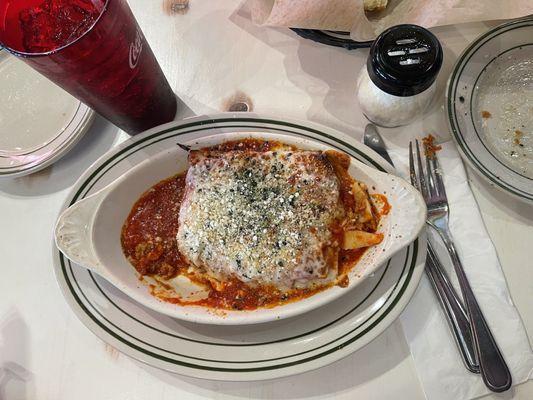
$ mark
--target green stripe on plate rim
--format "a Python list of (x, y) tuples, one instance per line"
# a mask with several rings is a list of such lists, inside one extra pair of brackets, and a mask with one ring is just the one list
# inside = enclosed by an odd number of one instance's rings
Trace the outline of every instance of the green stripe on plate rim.
[[(404, 293), (411, 279), (416, 263), (418, 248), (418, 238), (408, 249), (407, 259), (397, 284), (401, 281), (408, 259), (409, 249), (413, 248), (410, 267), (405, 281), (395, 298), (391, 302), (390, 306), (368, 327), (356, 336), (333, 348), (314, 356), (288, 363), (264, 367), (244, 368), (236, 369), (198, 365), (176, 360), (154, 353), (126, 340), (111, 330), (91, 314), (77, 295), (68, 277), (62, 253), (58, 252), (63, 276), (69, 288), (70, 292), (82, 310), (95, 323), (108, 334), (136, 351), (163, 361), (191, 368), (216, 371), (235, 372), (249, 372), (283, 368), (311, 361), (329, 354), (348, 345), (366, 334), (389, 314)], [(119, 150), (101, 165), (97, 167), (78, 189), (69, 205), (71, 205), (80, 198), (81, 193), (103, 168), (120, 155), (153, 138), (158, 139), (141, 147), (155, 143), (160, 140), (196, 131), (180, 132), (174, 135), (163, 138), (158, 138), (166, 133), (174, 131), (180, 131), (189, 127), (204, 126), (203, 130), (210, 127), (205, 125), (215, 124), (217, 128), (232, 128), (230, 127), (273, 129), (288, 132), (316, 140), (317, 138), (297, 132), (269, 127), (248, 125), (227, 126), (220, 123), (230, 122), (234, 123), (243, 122), (279, 125), (295, 128), (311, 132), (340, 144), (359, 155), (380, 170), (384, 170), (379, 164), (358, 149), (343, 141), (318, 130), (293, 123), (283, 122), (269, 119), (240, 117), (241, 118), (224, 118), (205, 120), (187, 123), (154, 133)], [(339, 340), (353, 332), (352, 330), (332, 342)], [(114, 165), (129, 155), (134, 154), (132, 152), (114, 163)], [(110, 166), (97, 180), (101, 178), (112, 166)], [(368, 318), (374, 317), (378, 310)], [(90, 189), (92, 185), (86, 190), (84, 196)], [(133, 150), (136, 153), (141, 148)], [(73, 274), (77, 286), (78, 284)], [(330, 345), (326, 344), (320, 347)], [(385, 306), (386, 302), (381, 307)]]
[[(367, 333), (383, 319), (394, 307), (401, 297), (409, 283), (416, 263), (416, 257), (418, 250), (418, 239), (413, 244), (413, 253), (411, 259), (411, 263), (406, 280), (397, 295), (392, 301), (388, 309), (366, 328), (355, 336), (336, 346), (319, 354), (303, 359), (292, 362), (262, 367), (244, 368), (227, 368), (215, 367), (193, 364), (181, 361), (154, 353), (130, 342), (117, 334), (91, 315), (83, 304), (79, 303), (82, 308), (91, 318), (96, 323), (109, 334), (130, 347), (145, 354), (163, 361), (170, 362), (177, 365), (200, 369), (205, 369), (214, 371), (235, 372), (244, 372), (261, 371), (282, 368), (310, 361), (329, 354), (342, 348), (363, 336)], [(216, 363), (231, 364), (248, 364), (273, 361), (301, 355), (318, 350), (346, 337), (370, 320), (379, 311), (384, 307), (392, 296), (401, 279), (397, 281), (393, 290), (382, 306), (366, 320), (355, 328), (332, 341), (316, 348), (297, 353), (287, 357), (283, 357), (266, 360), (243, 361), (213, 360), (183, 355), (159, 348), (134, 337), (113, 324), (99, 313), (94, 306), (85, 296), (75, 279), (74, 279), (78, 288), (86, 300), (99, 315), (109, 323), (125, 334), (140, 342), (158, 350), (185, 358)], [(408, 263), (406, 262), (403, 267), (400, 278), (404, 276), (405, 269)], [(410, 246), (406, 255), (406, 261), (409, 260)], [(62, 268), (65, 268), (62, 258), (61, 262)], [(70, 281), (66, 282), (70, 287)], [(72, 267), (69, 265), (72, 272)]]
[[(248, 361), (216, 360), (190, 356), (184, 354), (178, 353), (162, 348), (156, 346), (134, 336), (125, 331), (116, 325), (100, 313), (93, 303), (86, 297), (74, 275), (71, 263), (67, 260), (69, 266), (70, 272), (74, 279), (75, 284), (85, 300), (98, 315), (117, 330), (135, 340), (156, 350), (184, 358), (189, 359), (208, 362), (226, 364), (251, 364), (262, 363), (286, 359), (295, 357), (315, 351), (328, 346), (342, 339), (357, 330), (371, 319), (382, 309), (394, 292), (401, 279), (396, 282), (391, 292), (381, 307), (375, 310), (373, 314), (350, 331), (335, 339), (318, 347), (301, 352), (281, 357)], [(400, 279), (402, 277), (409, 259), (409, 249), (406, 254), (406, 259), (400, 275)], [(351, 313), (357, 306), (339, 318), (340, 319)], [(317, 330), (315, 330), (314, 330), (298, 336), (304, 336)], [(231, 344), (227, 344), (226, 347), (240, 347)], [(209, 343), (213, 345), (219, 345), (221, 344)], [(256, 345), (265, 345), (263, 344), (253, 344)], [(94, 275), (90, 274), (92, 279)]]
[[(452, 134), (463, 153), (478, 169), (485, 177), (498, 186), (518, 196), (526, 199), (533, 200), (533, 195), (523, 191), (503, 182), (496, 176), (491, 173), (477, 158), (470, 149), (461, 134), (459, 129), (454, 106), (458, 83), (456, 77), (461, 75), (467, 63), (475, 53), (486, 41), (491, 39), (511, 30), (533, 25), (533, 19), (512, 21), (497, 28), (497, 31), (492, 30), (480, 36), (469, 46), (462, 53), (459, 58), (461, 61), (456, 64), (450, 78), (447, 96), (448, 116)], [(471, 53), (467, 58), (464, 57)]]
[[(533, 42), (529, 44), (524, 44), (515, 46), (504, 51), (500, 53), (489, 61), (479, 74), (474, 82), (470, 98), (470, 118), (476, 134), (479, 140), (488, 153), (491, 154), (498, 163), (511, 172), (523, 177), (524, 178), (529, 180), (533, 180), (533, 178), (530, 178), (514, 170), (499, 160), (493, 153), (486, 145), (484, 141), (482, 140), (474, 122), (473, 114), (473, 94), (479, 80), (490, 64), (495, 60), (500, 57), (504, 54), (515, 49), (529, 46), (533, 46)], [(471, 56), (472, 56), (476, 53), (474, 52)]]
[[(111, 299), (107, 295), (95, 279), (95, 274), (89, 271), (88, 272), (94, 284), (106, 299), (118, 310), (140, 324), (148, 328), (167, 336), (190, 342), (215, 346), (228, 347), (247, 347), (260, 346), (283, 342), (300, 338), (317, 332), (324, 329), (341, 320), (354, 311), (372, 295), (383, 279), (390, 265), (390, 258), (382, 269), (383, 271), (376, 284), (366, 296), (355, 306), (344, 314), (332, 321), (320, 327), (298, 335), (290, 337), (267, 342), (247, 343), (237, 343), (233, 344), (223, 343), (216, 343), (193, 339), (173, 334), (151, 326), (129, 314), (121, 308)], [(70, 260), (67, 260), (72, 276), (73, 274)], [(98, 312), (98, 311), (95, 307), (95, 311)]]
[[(324, 326), (320, 327), (308, 332), (295, 336), (270, 342), (266, 342), (246, 344), (230, 344), (212, 343), (203, 341), (199, 341), (170, 334), (148, 325), (127, 313), (118, 306), (109, 298), (98, 284), (94, 278), (94, 274), (89, 272), (92, 280), (99, 290), (108, 300), (112, 304), (120, 311), (137, 322), (149, 328), (164, 334), (183, 340), (199, 343), (217, 346), (242, 347), (247, 346), (257, 346), (286, 341), (295, 339), (300, 337), (305, 336), (323, 329), (337, 322), (355, 310), (359, 305), (356, 306), (344, 315), (329, 323)], [(193, 132), (195, 130), (178, 133), (149, 143), (135, 149), (130, 155), (140, 150), (161, 140), (166, 140), (184, 134)], [(113, 164), (97, 178), (85, 192), (88, 193), (93, 186), (106, 172), (123, 159), (123, 158)], [(375, 286), (371, 291), (367, 297), (368, 298), (375, 290), (384, 276), (388, 268), (390, 261), (389, 259), (382, 275)], [(100, 316), (120, 331), (121, 329), (109, 321), (94, 307), (90, 301), (86, 298), (87, 302), (91, 305)], [(245, 126), (241, 125), (235, 126), (229, 126), (225, 125), (224, 128), (230, 128), (234, 127), (245, 128), (256, 128), (256, 126)], [(331, 144), (316, 138), (312, 138), (326, 144)], [(166, 350), (158, 348), (160, 350), (168, 352), (172, 354), (176, 354)], [(143, 341), (130, 335), (128, 335), (141, 342)], [(77, 282), (76, 283), (81, 293), (83, 294)], [(188, 356), (177, 354), (183, 357), (188, 357)], [(269, 130), (277, 130), (270, 127)], [(280, 131), (289, 132), (286, 129)], [(272, 361), (273, 359), (260, 361)], [(210, 360), (209, 361), (218, 362), (220, 361)], [(71, 263), (68, 261), (70, 267)], [(337, 149), (341, 149), (335, 146)], [(150, 346), (155, 347), (147, 343)]]
[[(152, 134), (123, 148), (95, 170), (86, 180), (82, 186), (77, 191), (69, 205), (74, 204), (79, 198), (80, 194), (88, 183), (111, 161), (125, 152), (150, 139), (157, 138), (163, 134), (199, 125), (201, 126), (214, 123), (216, 124), (228, 122), (247, 122), (266, 123), (291, 127), (308, 131), (327, 138), (341, 144), (352, 151), (356, 153), (369, 162), (376, 168), (381, 171), (385, 172), (384, 168), (371, 158), (356, 148), (332, 136), (314, 129), (292, 123), (288, 123), (267, 119), (238, 117), (240, 118), (224, 118), (198, 121), (184, 124), (179, 126), (166, 129)], [(205, 128), (188, 131), (180, 134), (191, 133), (198, 131), (205, 130)], [(241, 127), (247, 127), (242, 125), (234, 126), (218, 126), (222, 128)], [(152, 145), (158, 141), (167, 139), (169, 137), (165, 137), (145, 145)], [(278, 129), (285, 132), (296, 133), (293, 131)], [(311, 136), (302, 135), (313, 139), (317, 139)], [(127, 154), (123, 158), (129, 156)], [(117, 161), (119, 163), (122, 159)]]
[[(191, 130), (189, 131), (180, 132), (169, 136), (165, 136), (164, 138), (160, 138), (142, 146), (136, 148), (130, 153), (124, 157), (119, 159), (109, 166), (87, 189), (81, 196), (84, 197), (91, 189), (101, 177), (115, 165), (122, 160), (132, 154), (162, 140), (167, 140), (173, 137), (180, 136), (180, 135), (197, 131), (198, 130)], [(194, 342), (212, 345), (237, 347), (240, 346), (256, 346), (270, 344), (268, 343), (263, 343), (245, 344), (237, 345), (214, 343), (199, 341), (181, 337), (174, 335), (170, 335), (177, 338)], [(91, 278), (102, 294), (118, 309), (132, 319), (144, 325), (161, 333), (168, 334), (155, 328), (150, 327), (127, 313), (111, 301), (96, 282), (93, 274), (89, 272)], [(350, 313), (358, 307), (356, 305), (349, 313), (326, 325), (295, 337), (292, 337), (276, 341), (270, 343), (274, 343), (290, 340), (313, 333), (326, 327), (338, 321)], [(256, 126), (238, 125), (224, 125), (224, 128), (233, 128), (237, 127), (242, 128), (257, 128)], [(98, 314), (116, 328), (122, 330), (103, 317), (88, 299), (84, 296), (89, 304), (93, 307)], [(277, 128), (269, 128), (270, 131), (275, 130), (286, 132), (294, 133), (293, 131), (289, 131)], [(322, 140), (309, 136), (305, 136), (326, 144), (331, 144)], [(384, 269), (384, 273), (388, 269), (389, 261)], [(139, 338), (132, 337), (140, 342), (143, 342)], [(83, 293), (77, 282), (76, 283), (83, 295)], [(71, 264), (70, 261), (67, 261), (70, 268)], [(370, 294), (376, 289), (377, 285), (373, 289)], [(342, 150), (342, 149), (334, 145), (337, 149)], [(188, 357), (183, 355), (179, 356)], [(175, 133), (175, 130), (171, 131)], [(299, 135), (303, 135), (300, 132)], [(163, 349), (159, 349), (164, 351)]]
[[(181, 135), (198, 131), (199, 130), (191, 130), (175, 133), (175, 128), (169, 131), (174, 133), (174, 134), (155, 140), (140, 147), (137, 147), (125, 156), (117, 160), (106, 169), (105, 169), (100, 176), (95, 179), (83, 194), (79, 194), (83, 199), (96, 183), (104, 176), (106, 172), (113, 168), (116, 164), (135, 153), (162, 140), (167, 140)], [(269, 343), (244, 344), (236, 345), (216, 343), (212, 343), (192, 340), (187, 338), (172, 335), (170, 335), (180, 339), (205, 344), (223, 346), (229, 346), (233, 347), (242, 346), (264, 345)], [(134, 320), (144, 325), (141, 321), (139, 321), (134, 317), (125, 312), (110, 299), (106, 295), (96, 281), (92, 272), (88, 273), (100, 291), (116, 308)], [(280, 342), (290, 340), (313, 333), (326, 327), (330, 324), (298, 336), (288, 338), (270, 343)], [(243, 125), (224, 125), (224, 128), (257, 128), (257, 126)], [(322, 143), (331, 145), (331, 144), (320, 139), (298, 133), (298, 134)], [(268, 128), (269, 131), (277, 130), (284, 132), (294, 133), (295, 132), (277, 128)], [(161, 333), (168, 334), (167, 332), (161, 331), (155, 328), (149, 327)], [(384, 271), (386, 271), (391, 260), (389, 260)], [(334, 145), (333, 146), (342, 151), (342, 149)], [(334, 141), (339, 141), (335, 137)], [(70, 261), (67, 261), (69, 265), (71, 265)], [(167, 133), (167, 131), (163, 131), (162, 133)], [(337, 322), (337, 320), (332, 322), (333, 323)], [(200, 130), (206, 130), (204, 128)], [(376, 287), (374, 287), (373, 292)]]

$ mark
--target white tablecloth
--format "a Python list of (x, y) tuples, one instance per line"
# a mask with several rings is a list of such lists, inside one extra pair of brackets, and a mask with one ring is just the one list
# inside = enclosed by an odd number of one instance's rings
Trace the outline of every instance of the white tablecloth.
[[(3, 273), (0, 285), (0, 400), (51, 399), (213, 399), (271, 398), (284, 399), (424, 398), (401, 328), (395, 323), (367, 347), (340, 362), (303, 375), (259, 383), (231, 383), (203, 381), (172, 375), (142, 364), (120, 354), (95, 337), (77, 319), (63, 300), (52, 272), (52, 228), (60, 207), (74, 181), (99, 155), (127, 136), (99, 118), (93, 127), (71, 153), (50, 168), (29, 177), (0, 182), (0, 269)], [(316, 121), (344, 131), (359, 139), (366, 123), (358, 108), (355, 96), (355, 78), (366, 58), (367, 50), (348, 51), (323, 46), (300, 38), (289, 30), (259, 28), (251, 24), (245, 2), (237, 0), (213, 1), (190, 0), (190, 9), (185, 15), (168, 15), (162, 1), (129, 0), (130, 4), (152, 48), (176, 92), (195, 114), (223, 111), (227, 99), (240, 90), (251, 99), (255, 111)], [(473, 176), (475, 194), (485, 222), (497, 249), (512, 295), (530, 336), (533, 332), (533, 271), (530, 267), (533, 208), (518, 203)], [(439, 83), (441, 91), (456, 56), (467, 43), (487, 28), (483, 24), (435, 29), (444, 46), (445, 62)], [(426, 118), (406, 128), (383, 132), (389, 144), (405, 144), (409, 135), (426, 133), (430, 129), (443, 135), (447, 132), (441, 102), (437, 102)], [(503, 398), (533, 399), (533, 385), (530, 381), (507, 394)]]

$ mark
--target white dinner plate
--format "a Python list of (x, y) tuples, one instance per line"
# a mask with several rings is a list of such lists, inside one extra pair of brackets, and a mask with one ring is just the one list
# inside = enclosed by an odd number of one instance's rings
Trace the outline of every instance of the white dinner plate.
[[(371, 341), (396, 319), (416, 289), (424, 267), (425, 253), (425, 237), (419, 237), (412, 244), (400, 251), (356, 288), (330, 303), (300, 316), (274, 322), (236, 327), (201, 325), (174, 319), (154, 311), (136, 302), (102, 278), (90, 271), (73, 264), (56, 249), (54, 268), (61, 289), (67, 301), (81, 321), (98, 336), (124, 353), (153, 366), (197, 378), (239, 381), (270, 379), (303, 372), (323, 366), (346, 356)], [(125, 173), (140, 160), (175, 146), (183, 135), (195, 135), (199, 138), (219, 133), (238, 132), (270, 132), (312, 139), (345, 152), (357, 159), (380, 170), (390, 170), (375, 152), (340, 132), (315, 124), (281, 120), (245, 113), (193, 118), (156, 127), (123, 143), (99, 159), (77, 182), (62, 209), (95, 193)]]
[[(253, 310), (227, 310), (215, 313), (211, 308), (194, 305), (178, 305), (162, 301), (153, 295), (148, 285), (158, 284), (144, 278), (145, 284), (140, 284), (138, 274), (124, 255), (120, 238), (124, 223), (136, 201), (154, 184), (184, 171), (188, 168), (188, 152), (179, 145), (161, 147), (159, 154), (145, 151), (136, 153), (130, 164), (131, 168), (112, 183), (96, 193), (74, 204), (59, 216), (55, 231), (56, 244), (63, 254), (74, 263), (91, 271), (106, 279), (130, 297), (149, 308), (175, 318), (191, 322), (220, 325), (242, 325), (269, 322), (291, 317), (317, 308), (353, 290), (392, 256), (415, 240), (425, 225), (426, 215), (426, 206), (420, 193), (406, 181), (395, 175), (381, 172), (355, 159), (351, 160), (348, 173), (353, 177), (368, 186), (370, 194), (385, 193), (391, 210), (380, 219), (377, 232), (383, 235), (383, 241), (369, 248), (348, 273), (348, 283), (346, 287), (333, 286), (306, 298), (273, 307), (260, 308)], [(327, 151), (333, 148), (314, 139), (280, 133), (247, 131), (243, 132), (218, 130), (210, 135), (193, 132), (180, 135), (180, 144), (194, 148), (210, 147), (226, 141), (252, 138), (269, 141), (277, 141), (304, 149)], [(167, 282), (184, 301), (189, 297), (197, 298), (206, 294), (205, 288), (196, 285), (183, 276)]]
[(497, 187), (504, 190), (522, 200), (533, 202), (533, 16), (502, 24), (474, 40), (458, 59), (448, 82), (447, 97), (446, 103), (449, 127), (463, 157), (474, 170)]
[(0, 178), (27, 175), (45, 167), (56, 161), (75, 145), (91, 125), (95, 112), (21, 61), (4, 50), (0, 50)]

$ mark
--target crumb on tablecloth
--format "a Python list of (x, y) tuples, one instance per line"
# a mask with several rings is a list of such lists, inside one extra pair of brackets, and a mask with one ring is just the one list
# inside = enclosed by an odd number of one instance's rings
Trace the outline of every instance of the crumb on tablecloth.
[(436, 153), (438, 151), (442, 149), (441, 145), (436, 145), (434, 142), (435, 138), (433, 135), (429, 134), (429, 135), (423, 138), (422, 139), (426, 157), (433, 157)]

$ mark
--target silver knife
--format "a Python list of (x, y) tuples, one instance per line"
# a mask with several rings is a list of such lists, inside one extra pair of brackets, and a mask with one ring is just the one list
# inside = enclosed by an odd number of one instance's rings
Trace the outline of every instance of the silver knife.
[[(470, 324), (464, 307), (448, 277), (429, 240), (428, 241), (428, 251), (425, 271), (442, 307), (463, 361), (467, 369), (472, 372), (476, 373), (480, 372), (475, 349), (472, 338)], [(375, 125), (373, 124), (368, 124), (365, 129), (363, 143), (380, 155), (393, 166), (394, 165), (388, 153), (384, 142)]]
[(366, 145), (376, 152), (381, 156), (393, 166), (394, 166), (393, 162), (390, 157), (387, 150), (384, 142), (381, 136), (377, 130), (377, 127), (373, 124), (370, 123), (366, 125), (364, 133), (363, 142)]

